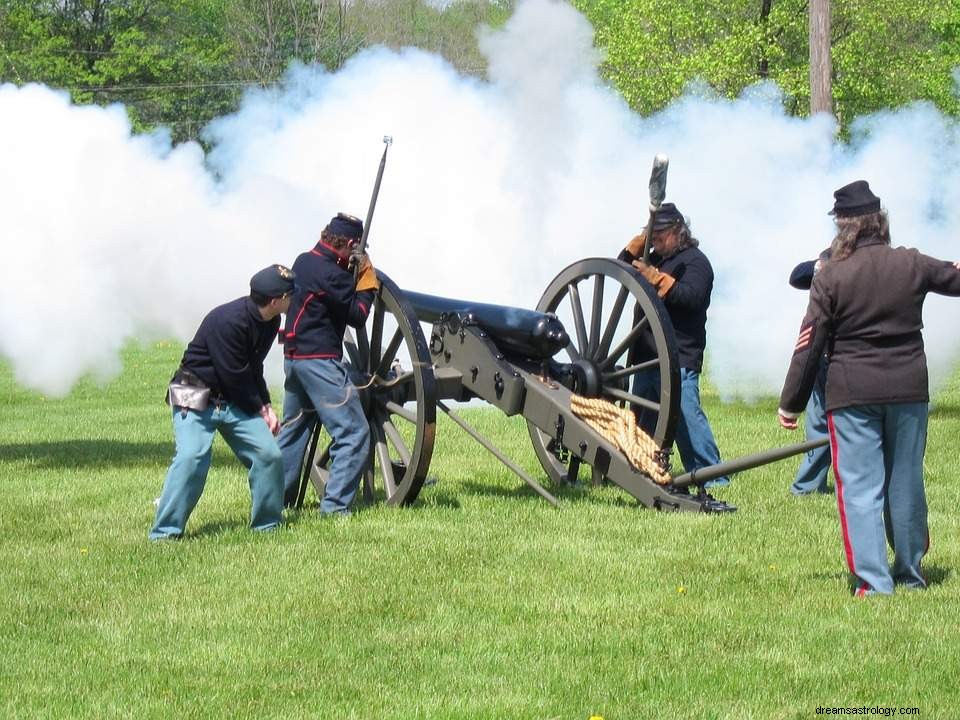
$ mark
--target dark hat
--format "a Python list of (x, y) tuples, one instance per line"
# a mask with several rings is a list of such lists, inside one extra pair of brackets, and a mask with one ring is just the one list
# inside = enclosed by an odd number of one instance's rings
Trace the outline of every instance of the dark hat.
[(674, 204), (669, 202), (662, 203), (656, 213), (653, 225), (655, 231), (663, 230), (678, 224), (685, 222), (684, 217)]
[(252, 291), (269, 298), (280, 297), (294, 290), (295, 273), (284, 265), (274, 264), (256, 273), (250, 280), (250, 287)]
[(834, 192), (835, 201), (833, 209), (827, 214), (832, 214), (838, 217), (856, 217), (880, 211), (881, 205), (880, 200), (870, 189), (867, 181), (859, 180), (842, 187)]
[(338, 213), (328, 224), (326, 230), (332, 235), (355, 239), (361, 238), (363, 231), (363, 223), (359, 218), (343, 213)]

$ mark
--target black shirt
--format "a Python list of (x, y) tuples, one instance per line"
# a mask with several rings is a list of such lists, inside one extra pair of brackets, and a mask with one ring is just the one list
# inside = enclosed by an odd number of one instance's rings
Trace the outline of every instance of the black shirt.
[[(650, 264), (674, 278), (676, 282), (663, 299), (675, 332), (680, 367), (698, 372), (702, 370), (706, 338), (706, 317), (711, 298), (714, 276), (711, 264), (702, 251), (695, 247), (688, 247), (665, 259), (661, 258), (654, 252), (650, 255)], [(624, 249), (617, 258), (628, 263), (638, 258)]]
[(270, 397), (263, 375), (263, 362), (277, 336), (280, 323), (280, 316), (264, 321), (256, 304), (248, 297), (242, 297), (212, 309), (204, 318), (194, 338), (188, 345), (183, 356), (181, 367), (192, 372), (211, 388), (213, 395), (220, 395), (227, 401), (252, 414), (258, 414), (263, 406), (270, 403)]

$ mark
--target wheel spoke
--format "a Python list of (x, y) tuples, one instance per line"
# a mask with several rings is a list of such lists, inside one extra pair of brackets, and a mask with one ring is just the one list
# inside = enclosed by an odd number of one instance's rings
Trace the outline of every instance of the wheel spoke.
[(581, 354), (574, 345), (573, 342), (569, 342), (565, 349), (571, 361), (572, 362), (576, 362), (582, 358)]
[(368, 372), (371, 367), (370, 358), (370, 347), (365, 326), (356, 329), (356, 333), (358, 356), (358, 362), (356, 365), (361, 371)]
[(642, 397), (614, 388), (604, 388), (604, 393), (620, 400), (636, 405), (647, 408), (656, 412), (660, 410), (660, 404)]
[(594, 355), (594, 358), (604, 358), (608, 352), (615, 332), (619, 324), (622, 314), (629, 292), (625, 286), (621, 286), (603, 335), (599, 345)]
[(571, 283), (568, 287), (577, 340), (578, 349), (582, 354), (587, 352), (588, 347), (588, 342), (582, 307), (578, 289), (576, 284)]
[(375, 375), (383, 377), (389, 367), (395, 358), (396, 353), (400, 346), (403, 340), (402, 330), (399, 326), (394, 333), (390, 342), (384, 352), (376, 369)]
[(390, 418), (385, 418), (382, 426), (387, 436), (396, 449), (403, 463), (409, 465), (411, 458), (411, 454), (395, 425)]
[(379, 364), (381, 358), (380, 354), (382, 350), (381, 346), (384, 322), (386, 311), (379, 293), (375, 298), (373, 310), (373, 316), (370, 340), (370, 363), (366, 370), (370, 371)]
[(376, 431), (376, 438), (375, 451), (379, 461), (384, 480), (384, 488), (388, 497), (392, 495), (396, 490), (397, 484), (393, 470), (393, 464), (389, 452), (384, 432), (382, 427), (377, 426)]
[(396, 415), (414, 424), (417, 424), (417, 414), (392, 401), (387, 401), (384, 406), (391, 414)]
[(600, 370), (603, 371), (611, 367), (616, 361), (630, 346), (643, 329), (649, 324), (649, 318), (645, 315), (628, 333), (614, 349), (599, 365)]
[(600, 341), (600, 326), (602, 314), (604, 282), (604, 275), (598, 274), (595, 281), (591, 313), (591, 323), (587, 355), (591, 360), (596, 357), (595, 353)]
[(602, 380), (609, 381), (619, 379), (633, 374), (640, 371), (657, 367), (660, 361), (657, 357), (653, 359), (624, 368), (613, 372), (605, 373), (601, 375)]

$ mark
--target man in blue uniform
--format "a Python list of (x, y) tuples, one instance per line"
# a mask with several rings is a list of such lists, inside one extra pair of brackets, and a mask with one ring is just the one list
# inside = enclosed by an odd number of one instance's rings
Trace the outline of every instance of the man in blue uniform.
[[(829, 446), (825, 445), (809, 451), (804, 455), (791, 488), (792, 495), (801, 496), (815, 493), (824, 494), (830, 493), (827, 476), (831, 461)], [(810, 397), (805, 408), (805, 438), (807, 442), (828, 438), (827, 418), (824, 407), (827, 358), (823, 357)], [(816, 261), (808, 261), (798, 264), (794, 269), (789, 279), (790, 285), (798, 289), (809, 290), (815, 274), (829, 258), (829, 249), (822, 253)]]
[[(706, 340), (706, 315), (710, 302), (714, 277), (711, 264), (699, 247), (699, 242), (692, 234), (685, 218), (673, 203), (663, 203), (655, 215), (651, 242), (650, 265), (643, 261), (644, 235), (637, 236), (621, 252), (617, 259), (633, 264), (653, 286), (666, 307), (676, 336), (681, 380), (681, 415), (677, 424), (676, 443), (682, 461), (687, 472), (720, 463), (720, 454), (708, 420), (701, 406), (699, 390), (699, 379), (703, 363)], [(656, 399), (659, 393), (659, 371), (637, 374), (632, 392), (641, 397)], [(729, 485), (728, 477), (720, 477), (706, 483), (706, 487)], [(648, 432), (652, 431), (648, 418), (641, 412), (637, 422)], [(635, 348), (635, 352), (643, 352), (643, 348)]]
[[(814, 385), (826, 347), (831, 348), (827, 370), (825, 401), (843, 544), (856, 596), (893, 593), (895, 583), (912, 588), (927, 587), (920, 565), (930, 543), (922, 468), (927, 436), (929, 389), (922, 330), (922, 305), (928, 292), (960, 297), (960, 273), (954, 264), (926, 256), (913, 249), (891, 247), (887, 215), (866, 181), (857, 181), (836, 190), (833, 210), (837, 231), (831, 246), (831, 258), (813, 278), (809, 302), (782, 391), (778, 413), (780, 425), (793, 430)], [(888, 563), (887, 542), (895, 552), (893, 566)]]
[(286, 506), (295, 504), (306, 446), (318, 421), (332, 437), (330, 470), (320, 507), (322, 515), (348, 516), (369, 456), (369, 428), (357, 390), (342, 359), (342, 345), (347, 326), (360, 328), (366, 321), (379, 283), (375, 271), (366, 254), (356, 258), (354, 249), (364, 230), (359, 218), (340, 213), (326, 225), (315, 248), (298, 256), (293, 266), (297, 281), (283, 335), (286, 372), (283, 426), (279, 438), (283, 459)]
[(282, 468), (280, 452), (274, 435), (280, 430), (263, 375), (263, 361), (277, 338), (281, 314), (287, 311), (294, 285), (293, 272), (281, 265), (273, 265), (255, 274), (250, 282), (250, 295), (219, 306), (207, 314), (186, 350), (168, 393), (176, 441), (176, 454), (168, 471), (158, 503), (155, 521), (149, 535), (152, 540), (182, 537), (188, 519), (203, 491), (211, 460), (214, 435), (218, 430), (247, 469), (252, 499), (251, 528), (262, 531), (276, 528), (282, 520)]

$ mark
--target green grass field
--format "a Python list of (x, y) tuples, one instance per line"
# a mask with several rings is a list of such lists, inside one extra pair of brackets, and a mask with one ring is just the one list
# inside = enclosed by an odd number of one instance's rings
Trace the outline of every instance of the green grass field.
[[(245, 472), (219, 438), (206, 491), (181, 542), (153, 544), (146, 537), (174, 443), (162, 391), (182, 351), (177, 342), (126, 351), (124, 375), (104, 388), (83, 384), (64, 400), (51, 400), (16, 386), (8, 368), (0, 369), (0, 539), (0, 712), (4, 718), (486, 718), (630, 720), (647, 717), (720, 718), (815, 718), (818, 706), (919, 708), (921, 718), (960, 717), (960, 520), (960, 441), (960, 381), (940, 393), (932, 416), (926, 464), (932, 543), (926, 564), (930, 590), (857, 601), (849, 595), (834, 497), (793, 498), (788, 491), (796, 460), (744, 473), (715, 495), (740, 507), (732, 516), (662, 515), (638, 506), (618, 488), (559, 490), (561, 507), (549, 505), (443, 417), (430, 473), (438, 479), (411, 508), (361, 507), (350, 520), (325, 521), (306, 509), (275, 534), (257, 535), (246, 530), (249, 499)], [(774, 398), (753, 406), (720, 403), (707, 386), (705, 405), (726, 458), (802, 439), (777, 428)], [(493, 410), (468, 408), (463, 413), (537, 478), (542, 476), (520, 419), (505, 419)]]

